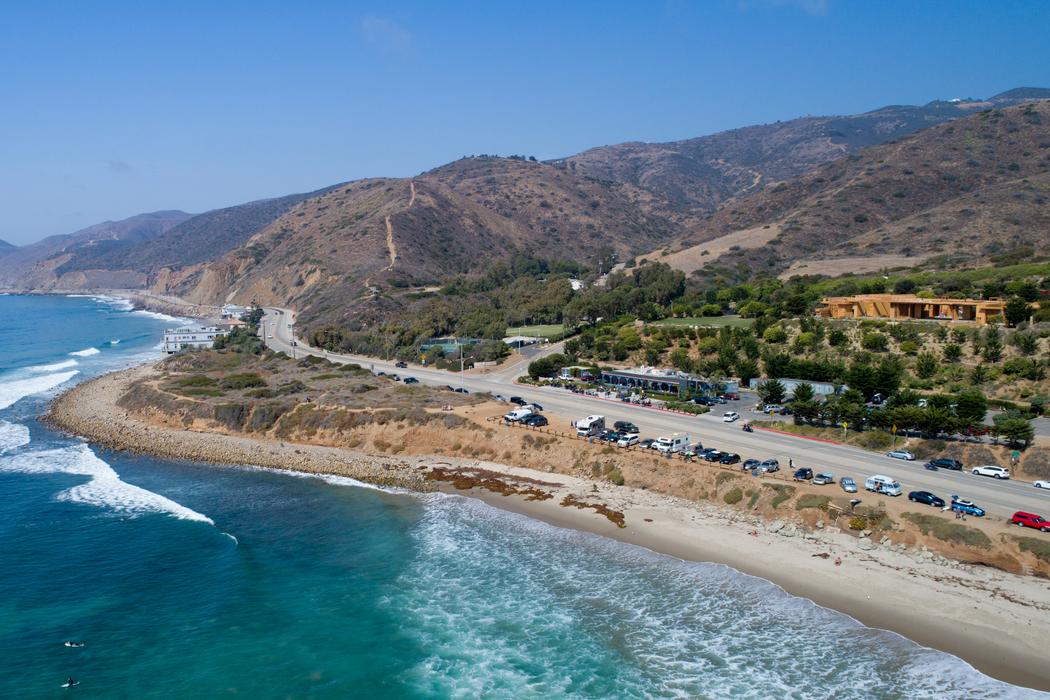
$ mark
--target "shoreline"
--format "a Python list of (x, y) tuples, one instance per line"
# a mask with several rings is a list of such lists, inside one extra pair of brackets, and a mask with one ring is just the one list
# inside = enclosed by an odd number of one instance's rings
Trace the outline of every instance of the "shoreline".
[[(399, 457), (220, 433), (190, 431), (155, 425), (129, 415), (115, 403), (127, 384), (154, 371), (149, 364), (84, 381), (53, 400), (43, 421), (111, 450), (138, 452), (164, 458), (346, 476), (375, 485), (405, 488), (419, 492), (439, 490), (476, 498), (492, 506), (538, 519), (552, 525), (590, 532), (682, 560), (717, 563), (772, 582), (788, 592), (849, 616), (865, 625), (897, 633), (921, 645), (954, 654), (987, 675), (1020, 686), (1050, 690), (1050, 670), (1046, 666), (1042, 632), (1050, 627), (1050, 586), (1045, 581), (969, 565), (951, 566), (923, 561), (887, 548), (867, 552), (856, 548), (857, 539), (831, 531), (803, 532), (781, 525), (781, 530), (756, 516), (631, 487), (471, 459), (430, 456)], [(547, 500), (528, 500), (520, 495), (507, 496), (477, 488), (457, 489), (452, 484), (425, 478), (428, 470), (437, 466), (491, 473), (524, 483), (542, 481), (553, 496)], [(623, 513), (628, 527), (621, 527), (592, 511), (562, 506), (562, 498), (569, 495), (587, 502), (599, 501)]]

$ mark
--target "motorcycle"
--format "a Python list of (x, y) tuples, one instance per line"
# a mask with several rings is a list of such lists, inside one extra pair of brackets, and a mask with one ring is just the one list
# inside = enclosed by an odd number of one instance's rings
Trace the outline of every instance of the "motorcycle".
[(752, 433), (753, 431), (753, 427), (749, 424), (746, 423), (742, 425), (742, 430), (745, 432)]

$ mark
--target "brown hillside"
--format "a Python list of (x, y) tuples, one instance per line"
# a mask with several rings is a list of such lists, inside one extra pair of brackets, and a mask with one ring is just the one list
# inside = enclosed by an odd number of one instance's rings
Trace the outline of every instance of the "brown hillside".
[(156, 277), (159, 285), (203, 303), (230, 299), (287, 304), (303, 310), (304, 319), (359, 316), (364, 308), (376, 314), (390, 304), (375, 292), (434, 284), (456, 274), (480, 270), (495, 261), (514, 255), (587, 260), (603, 249), (626, 257), (673, 237), (678, 230), (669, 219), (647, 212), (646, 196), (627, 185), (615, 185), (577, 176), (548, 164), (486, 157), (464, 159), (409, 180), (377, 179), (352, 183), (298, 204), (238, 248), (215, 262)]
[(730, 204), (709, 219), (680, 246), (703, 248), (707, 243), (738, 231), (780, 227), (780, 235), (760, 247), (731, 250), (718, 258), (717, 265), (752, 270), (759, 265), (778, 272), (794, 261), (880, 255), (950, 255), (952, 264), (975, 261), (1006, 250), (1031, 247), (1035, 253), (1050, 253), (1050, 102), (987, 111), (922, 131), (898, 142), (873, 147), (821, 167), (801, 177), (774, 185)]

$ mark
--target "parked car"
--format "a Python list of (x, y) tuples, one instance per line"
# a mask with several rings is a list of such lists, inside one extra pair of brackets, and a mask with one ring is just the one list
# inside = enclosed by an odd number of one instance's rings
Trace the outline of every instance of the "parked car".
[(1028, 527), (1040, 530), (1042, 532), (1050, 532), (1050, 522), (1041, 516), (1031, 513), (1019, 511), (1012, 516), (1011, 522), (1016, 525), (1024, 527)]
[(735, 464), (741, 461), (740, 455), (735, 453), (723, 453), (719, 459), (719, 463), (725, 465), (730, 465)]
[(535, 403), (528, 403), (527, 406), (532, 408), (532, 409), (537, 412), (541, 412), (544, 410), (543, 409), (542, 405)]
[(625, 433), (617, 442), (618, 447), (631, 447), (629, 446), (639, 445), (640, 441), (638, 433)]
[(548, 425), (548, 419), (543, 415), (534, 413), (523, 421), (524, 424), (531, 427), (540, 427)]
[(813, 477), (812, 482), (815, 485), (822, 485), (833, 484), (835, 480), (833, 474), (824, 472), (822, 473), (818, 473)]
[(460, 387), (453, 389), (456, 393), (467, 394), (469, 394), (469, 391), (464, 388)]
[(394, 381), (400, 381), (400, 376), (396, 374), (390, 374), (386, 376), (388, 376)]
[(723, 397), (718, 395), (709, 397), (709, 398), (713, 405), (715, 404), (719, 404), (723, 405), (727, 403), (726, 399)]
[(780, 469), (778, 460), (774, 459), (767, 459), (760, 463), (760, 467), (764, 470), (770, 473), (776, 472)]
[(720, 397), (728, 401), (735, 401), (740, 400), (740, 395), (736, 392), (727, 392), (723, 394)]
[(724, 453), (719, 450), (712, 448), (707, 448), (702, 456), (704, 460), (711, 462), (715, 462), (719, 461)]
[(1050, 489), (1050, 481), (1044, 480), (1038, 480), (1033, 483), (1034, 488), (1046, 489)]
[(619, 432), (615, 430), (609, 429), (604, 429), (598, 436), (599, 440), (610, 442), (617, 442), (623, 435)]
[(713, 406), (716, 402), (712, 398), (704, 396), (696, 397), (692, 399), (693, 404), (704, 406)]
[(517, 408), (503, 415), (503, 420), (508, 423), (523, 421), (535, 414), (530, 409), (522, 408)]
[(639, 447), (645, 449), (651, 449), (653, 444), (655, 440), (651, 438), (642, 439), (638, 444)]
[(813, 479), (813, 473), (812, 469), (808, 468), (799, 468), (794, 472), (793, 477), (793, 481), (807, 481)]
[(728, 423), (733, 422), (739, 419), (740, 417), (739, 413), (732, 411), (728, 411), (723, 414), (722, 421)]
[(1010, 479), (1010, 473), (1008, 469), (994, 465), (987, 465), (985, 466), (976, 467), (971, 470), (971, 473), (975, 475), (992, 477), (998, 479)]
[(741, 466), (742, 470), (746, 471), (750, 471), (757, 468), (761, 465), (761, 461), (756, 459), (749, 458), (743, 462)]
[(399, 361), (395, 362), (395, 367), (398, 368), (407, 368), (408, 366), (406, 362), (402, 361)]
[(840, 481), (840, 485), (844, 492), (849, 493), (856, 493), (858, 489), (856, 484), (854, 480), (850, 477), (843, 477)]
[(387, 376), (387, 373), (383, 371), (379, 371), (375, 373), (377, 377), (383, 377)]
[(951, 502), (951, 510), (979, 517), (983, 517), (986, 513), (984, 509), (978, 506), (968, 499), (962, 499), (957, 496), (953, 495)]
[(519, 396), (513, 396), (509, 398), (509, 402), (522, 406), (526, 404), (527, 402)]
[(945, 505), (945, 501), (941, 498), (928, 491), (913, 491), (908, 494), (909, 501), (927, 504), (939, 508), (943, 508)]
[(946, 457), (940, 457), (929, 461), (925, 466), (929, 469), (933, 467), (931, 470), (944, 469), (959, 471), (963, 470), (963, 464), (958, 460)]
[(761, 408), (761, 412), (766, 413), (778, 413), (782, 410), (783, 406), (776, 404), (766, 404)]
[(905, 450), (891, 450), (885, 454), (889, 457), (909, 461), (915, 461), (915, 455), (909, 451)]
[(613, 425), (614, 428), (626, 434), (636, 434), (640, 433), (639, 428), (634, 424), (628, 421), (616, 421)]
[(409, 376), (404, 378), (403, 381), (406, 384), (418, 384), (419, 380), (414, 377)]

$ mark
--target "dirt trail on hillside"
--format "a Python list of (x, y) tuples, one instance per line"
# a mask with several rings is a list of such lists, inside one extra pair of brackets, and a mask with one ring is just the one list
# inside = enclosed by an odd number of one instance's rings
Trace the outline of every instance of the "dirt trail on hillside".
[(388, 271), (393, 268), (397, 258), (397, 250), (394, 238), (393, 228), (390, 216), (389, 215), (385, 217), (386, 234), (386, 239), (390, 262), (384, 271)]

